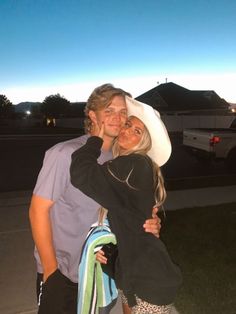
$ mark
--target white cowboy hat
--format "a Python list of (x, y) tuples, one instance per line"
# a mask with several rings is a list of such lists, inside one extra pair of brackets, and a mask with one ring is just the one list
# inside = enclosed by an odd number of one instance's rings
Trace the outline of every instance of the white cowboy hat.
[(152, 147), (147, 153), (150, 158), (159, 166), (161, 166), (165, 164), (169, 158), (171, 154), (171, 143), (165, 126), (160, 117), (159, 112), (155, 110), (150, 106), (127, 96), (125, 96), (126, 100), (127, 108), (128, 112), (128, 116), (135, 116), (141, 120), (145, 125), (148, 130), (151, 137), (152, 143)]

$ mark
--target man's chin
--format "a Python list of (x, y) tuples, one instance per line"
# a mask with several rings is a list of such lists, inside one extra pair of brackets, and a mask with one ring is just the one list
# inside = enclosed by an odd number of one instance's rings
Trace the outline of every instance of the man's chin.
[(116, 130), (106, 130), (105, 133), (107, 136), (115, 138), (119, 135), (120, 130), (118, 129)]

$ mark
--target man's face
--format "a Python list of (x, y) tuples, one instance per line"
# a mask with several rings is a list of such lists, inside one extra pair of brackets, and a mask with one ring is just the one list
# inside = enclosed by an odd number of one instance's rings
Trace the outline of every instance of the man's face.
[(118, 136), (119, 133), (121, 128), (123, 127), (126, 122), (127, 118), (127, 110), (125, 101), (124, 97), (120, 96), (115, 96), (109, 106), (99, 111), (95, 112), (97, 122), (100, 127), (101, 127), (102, 122), (104, 122), (104, 128), (105, 126), (104, 134), (105, 136), (114, 138)]

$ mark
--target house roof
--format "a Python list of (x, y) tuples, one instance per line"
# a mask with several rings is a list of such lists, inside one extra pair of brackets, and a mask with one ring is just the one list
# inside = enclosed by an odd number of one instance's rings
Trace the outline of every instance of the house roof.
[(161, 112), (185, 111), (202, 110), (228, 109), (229, 105), (226, 101), (218, 96), (215, 92), (211, 90), (203, 91), (193, 91), (180, 86), (172, 82), (168, 82), (170, 83), (161, 84), (139, 96), (135, 98), (142, 102), (146, 103), (150, 105)]

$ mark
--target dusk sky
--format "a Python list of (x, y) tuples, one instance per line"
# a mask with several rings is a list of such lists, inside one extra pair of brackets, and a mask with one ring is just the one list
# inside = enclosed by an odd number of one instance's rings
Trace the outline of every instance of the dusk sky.
[(202, 0), (118, 0), (0, 0), (0, 94), (5, 94), (12, 103), (16, 104), (23, 101), (43, 101), (46, 96), (59, 93), (71, 101), (86, 101), (89, 95), (96, 86), (109, 82), (130, 92), (135, 97), (161, 83), (172, 82), (193, 90), (214, 90), (221, 97), (230, 102), (236, 102), (236, 1)]

